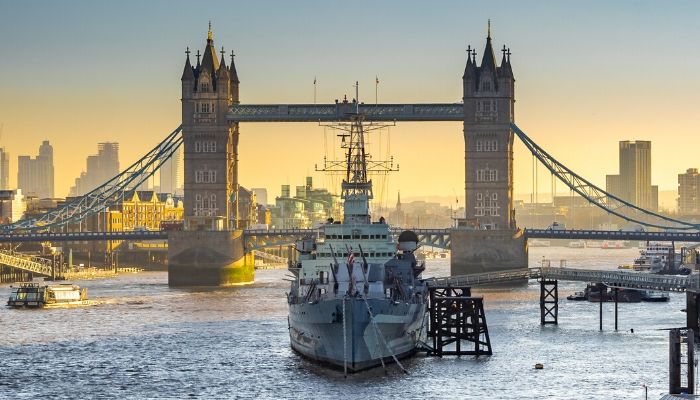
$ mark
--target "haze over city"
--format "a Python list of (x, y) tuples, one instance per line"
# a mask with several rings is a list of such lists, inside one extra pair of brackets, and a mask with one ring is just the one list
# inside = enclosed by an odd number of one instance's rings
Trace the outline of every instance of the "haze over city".
[[(241, 103), (312, 103), (316, 78), (317, 103), (354, 96), (353, 82), (360, 81), (360, 101), (375, 102), (375, 76), (379, 103), (461, 102), (461, 82), (468, 44), (481, 55), (490, 17), (495, 48), (510, 47), (516, 81), (516, 123), (536, 141), (572, 169), (604, 187), (606, 173), (616, 173), (618, 140), (652, 140), (653, 182), (663, 190), (676, 190), (678, 174), (697, 165), (697, 127), (700, 120), (693, 100), (700, 87), (700, 56), (689, 45), (700, 33), (696, 19), (700, 4), (690, 1), (674, 2), (672, 7), (659, 7), (652, 1), (523, 3), (518, 1), (477, 2), (354, 2), (352, 11), (347, 4), (309, 1), (244, 3), (226, 2), (59, 2), (42, 2), (0, 3), (0, 49), (4, 55), (0, 70), (4, 77), (0, 99), (0, 122), (5, 126), (0, 142), (11, 154), (10, 182), (16, 182), (17, 155), (35, 155), (42, 140), (50, 139), (55, 151), (56, 195), (63, 197), (85, 166), (85, 156), (96, 153), (96, 142), (119, 141), (121, 166), (130, 164), (180, 123), (180, 79), (187, 45), (193, 52), (204, 47), (208, 20), (212, 22), (215, 47), (234, 51), (241, 84)], [(391, 130), (391, 150), (402, 169), (389, 179), (389, 200), (393, 201), (399, 188), (405, 197), (464, 192), (464, 155), (461, 123), (400, 123)], [(282, 183), (297, 184), (322, 161), (324, 131), (316, 124), (242, 124), (240, 145), (241, 183), (255, 187), (267, 187), (274, 196)], [(531, 157), (518, 142), (515, 154), (515, 193), (531, 192)], [(541, 179), (539, 192), (549, 192), (549, 179)], [(268, 167), (283, 164), (283, 171)]]

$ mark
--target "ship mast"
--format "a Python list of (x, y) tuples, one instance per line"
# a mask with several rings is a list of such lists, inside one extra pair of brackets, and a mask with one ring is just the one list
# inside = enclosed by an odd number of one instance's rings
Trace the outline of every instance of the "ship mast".
[(367, 122), (365, 114), (360, 112), (358, 97), (360, 95), (357, 81), (355, 85), (356, 93), (354, 112), (349, 113), (349, 122), (341, 121), (330, 124), (320, 124), (342, 132), (338, 136), (341, 140), (341, 148), (345, 150), (345, 160), (329, 160), (324, 156), (324, 166), (315, 170), (336, 174), (342, 173), (344, 177), (341, 186), (341, 196), (344, 201), (344, 223), (370, 223), (369, 202), (373, 197), (372, 182), (368, 174), (385, 174), (389, 172), (398, 171), (398, 165), (394, 165), (392, 156), (389, 161), (374, 161), (371, 156), (366, 150), (366, 143), (365, 134), (369, 131), (396, 125), (392, 123)]

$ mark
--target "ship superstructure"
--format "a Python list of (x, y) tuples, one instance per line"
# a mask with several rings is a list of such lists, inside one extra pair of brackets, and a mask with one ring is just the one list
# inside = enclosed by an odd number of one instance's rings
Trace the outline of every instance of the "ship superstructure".
[(289, 266), (294, 277), (288, 297), (291, 348), (305, 356), (352, 372), (372, 367), (410, 355), (414, 352), (422, 329), (425, 311), (427, 290), (420, 277), (425, 265), (417, 261), (413, 253), (418, 248), (418, 239), (414, 232), (405, 231), (397, 239), (392, 236), (390, 227), (383, 218), (373, 222), (370, 213), (369, 202), (373, 198), (372, 183), (367, 176), (373, 169), (386, 172), (394, 169), (392, 162), (373, 162), (365, 148), (365, 130), (372, 125), (364, 122), (361, 114), (353, 114), (351, 123), (339, 123), (334, 126), (344, 132), (340, 135), (345, 155), (344, 162), (326, 161), (325, 168), (329, 171), (344, 170), (341, 196), (344, 201), (343, 221), (329, 221), (321, 227), (322, 235), (316, 238), (308, 238), (298, 242), (299, 261)]

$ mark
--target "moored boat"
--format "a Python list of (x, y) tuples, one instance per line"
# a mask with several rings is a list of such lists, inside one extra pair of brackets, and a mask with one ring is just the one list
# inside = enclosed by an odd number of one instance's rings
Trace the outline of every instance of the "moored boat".
[(422, 330), (427, 301), (427, 286), (420, 278), (425, 264), (416, 260), (414, 253), (418, 248), (419, 237), (412, 231), (403, 231), (396, 241), (384, 217), (374, 222), (369, 214), (369, 202), (372, 198), (372, 182), (366, 178), (368, 172), (361, 115), (355, 115), (352, 123), (346, 126), (348, 134), (342, 135), (347, 157), (343, 166), (346, 176), (342, 183), (342, 196), (344, 200), (343, 221), (329, 221), (320, 228), (322, 235), (301, 240), (296, 245), (300, 261), (290, 265), (289, 271), (293, 274), (290, 291), (287, 297), (289, 308), (288, 324), (292, 349), (310, 359), (350, 372), (355, 372), (397, 360), (415, 353)]

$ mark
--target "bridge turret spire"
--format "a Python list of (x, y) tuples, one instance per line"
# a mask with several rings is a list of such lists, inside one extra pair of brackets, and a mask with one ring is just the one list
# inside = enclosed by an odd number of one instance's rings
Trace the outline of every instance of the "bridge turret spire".
[(190, 52), (189, 47), (187, 47), (186, 54), (186, 61), (181, 79), (182, 80), (193, 80), (194, 78), (194, 72), (190, 62), (189, 56)]
[(214, 47), (213, 35), (210, 29), (208, 32), (207, 43), (202, 56), (202, 60), (201, 64), (200, 73), (204, 71), (208, 72), (210, 76), (214, 77), (216, 72), (219, 68), (218, 58), (216, 54), (216, 50)]
[(490, 20), (489, 20), (486, 46), (482, 57), (482, 61), (480, 67), (482, 73), (486, 71), (492, 72), (495, 78), (497, 70), (495, 55), (493, 50), (492, 43), (490, 25)]
[(229, 79), (229, 72), (228, 68), (225, 63), (225, 53), (223, 45), (220, 52), (221, 53), (221, 57), (219, 67), (217, 71), (217, 78), (228, 79)]
[(467, 61), (463, 77), (463, 80), (475, 78), (476, 74), (476, 66), (474, 62), (472, 60), (472, 53), (475, 52), (471, 47), (472, 46), (468, 46), (467, 51), (468, 55), (467, 57)]
[(234, 60), (235, 56), (235, 55), (232, 49), (231, 54), (231, 56), (230, 75), (232, 82), (237, 83), (235, 84), (240, 83), (239, 80), (236, 69)]
[(504, 45), (502, 50), (503, 56), (499, 70), (500, 76), (507, 78), (514, 79), (513, 73), (510, 62), (510, 57), (511, 53), (509, 48)]

